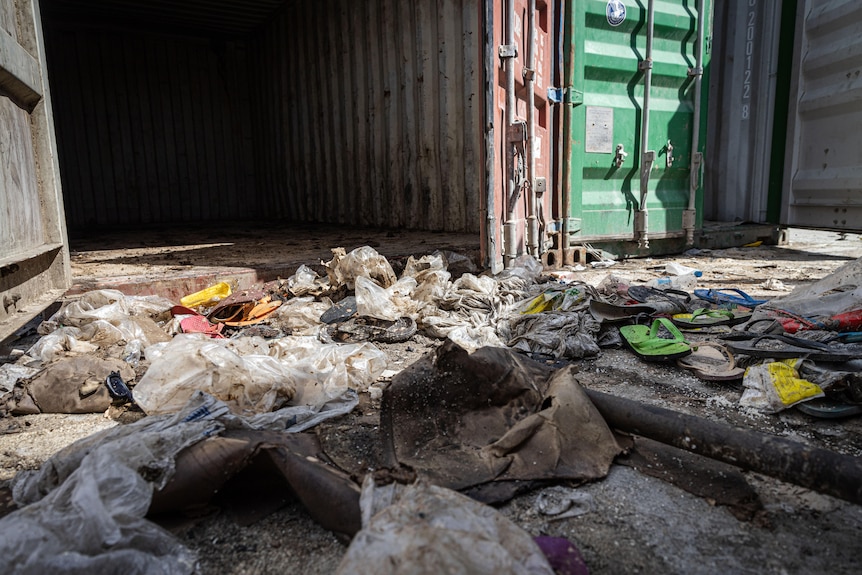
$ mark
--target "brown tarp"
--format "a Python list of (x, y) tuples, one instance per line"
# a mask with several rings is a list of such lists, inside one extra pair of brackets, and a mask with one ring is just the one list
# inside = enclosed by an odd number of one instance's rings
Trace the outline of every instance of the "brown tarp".
[(624, 450), (576, 380), (573, 366), (555, 370), (507, 349), (486, 347), (470, 354), (452, 342), (447, 342), (397, 375), (383, 394), (380, 418), (384, 460), (391, 467), (407, 466), (414, 469), (420, 477), (434, 484), (460, 490), (495, 481), (572, 480), (582, 482), (605, 477), (614, 458)]

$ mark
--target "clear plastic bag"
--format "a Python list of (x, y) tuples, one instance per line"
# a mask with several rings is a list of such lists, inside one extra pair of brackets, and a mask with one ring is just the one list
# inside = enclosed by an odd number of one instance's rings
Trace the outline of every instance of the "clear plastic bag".
[(378, 575), (440, 573), (458, 574), (483, 573), (508, 574), (554, 574), (553, 570), (539, 547), (528, 533), (494, 509), (449, 489), (423, 483), (406, 486), (393, 483), (382, 487), (376, 487), (370, 473), (364, 482), (360, 500), (363, 527), (352, 541), (337, 570), (337, 574), (374, 573)]
[(317, 294), (329, 289), (330, 286), (328, 278), (321, 278), (314, 270), (303, 264), (296, 271), (287, 281), (288, 288), (291, 294), (296, 297), (301, 297), (310, 294)]
[(417, 285), (416, 279), (409, 277), (402, 278), (387, 288), (383, 288), (367, 277), (356, 277), (356, 290), (357, 312), (360, 316), (366, 316), (384, 320), (394, 321), (402, 317), (409, 317), (416, 319), (424, 303), (414, 300), (412, 295)]
[(387, 259), (367, 245), (356, 249), (346, 254), (344, 248), (333, 248), (333, 259), (326, 264), (330, 283), (334, 288), (345, 284), (348, 289), (354, 289), (356, 277), (366, 277), (372, 279), (379, 285), (385, 288), (390, 286), (396, 282), (397, 277)]
[(169, 343), (152, 346), (147, 349), (150, 367), (134, 390), (135, 400), (147, 414), (177, 411), (196, 391), (204, 391), (226, 402), (235, 413), (248, 415), (269, 412), (287, 405), (321, 405), (344, 394), (348, 389), (363, 390), (386, 369), (386, 355), (371, 344), (324, 344), (311, 337), (288, 337), (269, 340), (247, 337), (234, 340), (214, 340), (194, 334), (180, 334)]

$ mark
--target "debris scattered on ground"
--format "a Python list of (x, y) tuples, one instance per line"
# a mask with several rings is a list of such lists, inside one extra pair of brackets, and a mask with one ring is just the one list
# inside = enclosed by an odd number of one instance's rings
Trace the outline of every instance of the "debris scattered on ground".
[[(609, 427), (581, 387), (616, 377), (650, 378), (651, 370), (673, 370), (687, 384), (661, 383), (659, 393), (687, 411), (692, 403), (719, 406), (730, 419), (781, 418), (794, 405), (793, 416), (837, 423), (862, 412), (862, 302), (862, 257), (818, 281), (778, 297), (765, 296), (692, 262), (659, 268), (711, 287), (682, 292), (634, 273), (623, 261), (611, 274), (601, 270), (613, 263), (602, 254), (593, 270), (546, 274), (533, 258), (517, 258), (514, 267), (496, 276), (479, 272), (470, 259), (449, 250), (409, 258), (395, 266), (368, 245), (349, 251), (335, 248), (323, 267), (300, 266), (292, 276), (241, 291), (222, 281), (176, 302), (154, 296), (128, 296), (114, 290), (94, 290), (70, 300), (38, 327), (39, 339), (0, 366), (0, 408), (7, 423), (54, 413), (103, 413), (122, 423), (72, 444), (34, 470), (17, 473), (1, 524), (5, 570), (120, 569), (189, 573), (208, 559), (156, 524), (199, 523), (192, 511), (213, 506), (230, 511), (236, 519), (252, 526), (288, 503), (283, 486), (320, 525), (352, 543), (341, 563), (341, 572), (358, 572), (356, 565), (378, 565), (393, 553), (426, 569), (456, 560), (472, 565), (520, 565), (511, 572), (547, 572), (560, 561), (602, 565), (593, 548), (491, 519), (495, 528), (479, 527), (472, 517), (496, 517), (482, 502), (500, 504), (522, 497), (536, 497), (533, 517), (561, 525), (604, 513), (599, 502), (581, 484), (607, 477), (615, 460), (730, 510), (740, 520), (769, 525), (769, 512), (738, 471), (654, 442), (621, 436)], [(442, 537), (465, 552), (413, 557), (408, 550)], [(432, 516), (454, 521), (456, 528), (435, 534)], [(759, 286), (766, 291), (786, 291), (783, 281), (770, 277)], [(4, 434), (26, 434), (21, 423), (2, 427)], [(862, 452), (857, 425), (848, 452)], [(686, 257), (718, 257), (720, 251), (702, 250)], [(363, 484), (363, 516), (359, 530), (359, 486)], [(59, 526), (85, 525), (74, 537)], [(634, 381), (616, 380), (620, 389), (633, 390)], [(498, 544), (507, 554), (478, 552)], [(813, 426), (830, 438), (843, 432)], [(622, 357), (633, 369), (618, 371)], [(35, 537), (44, 547), (24, 544)]]

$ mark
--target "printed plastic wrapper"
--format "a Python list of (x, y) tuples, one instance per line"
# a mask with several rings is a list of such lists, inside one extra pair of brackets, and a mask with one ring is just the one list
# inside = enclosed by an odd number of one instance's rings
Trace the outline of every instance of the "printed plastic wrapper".
[(197, 391), (204, 391), (226, 402), (235, 413), (249, 415), (273, 411), (287, 405), (321, 405), (344, 394), (349, 389), (364, 389), (380, 375), (386, 366), (386, 355), (371, 344), (342, 345), (321, 343), (312, 337), (292, 337), (269, 340), (253, 337), (239, 338), (235, 340), (214, 340), (194, 334), (179, 334), (170, 343), (149, 347), (150, 367), (134, 389), (135, 402), (148, 414), (175, 412)]
[(369, 246), (364, 246), (356, 249), (346, 254), (344, 248), (336, 248), (332, 250), (333, 259), (325, 264), (331, 286), (336, 287), (345, 285), (351, 290), (355, 288), (355, 280), (359, 277), (365, 277), (373, 280), (379, 285), (385, 288), (390, 286), (396, 282), (397, 277), (387, 259)]
[(362, 573), (414, 575), (430, 573), (463, 574), (485, 573), (504, 574), (554, 574), (553, 570), (541, 550), (529, 534), (494, 509), (449, 489), (423, 483), (405, 486), (394, 483), (377, 488), (369, 473), (364, 483), (360, 500), (363, 527), (352, 541), (337, 570), (338, 575)]
[(746, 371), (743, 380), (744, 391), (739, 401), (741, 406), (754, 408), (766, 413), (776, 413), (801, 402), (824, 396), (823, 390), (815, 384), (800, 378), (797, 369), (800, 359), (788, 359), (780, 361), (761, 364), (749, 367)]

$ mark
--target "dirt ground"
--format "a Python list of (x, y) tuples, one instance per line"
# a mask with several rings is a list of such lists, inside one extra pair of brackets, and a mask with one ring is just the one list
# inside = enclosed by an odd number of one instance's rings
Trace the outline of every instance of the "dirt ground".
[[(656, 448), (654, 460), (618, 460), (604, 480), (578, 487), (591, 501), (586, 514), (558, 520), (541, 512), (538, 502), (544, 489), (521, 495), (500, 507), (501, 512), (533, 535), (566, 536), (581, 550), (591, 573), (857, 573), (861, 571), (862, 507), (764, 476), (739, 470), (676, 450)], [(264, 226), (238, 226), (234, 229), (194, 229), (130, 235), (117, 233), (72, 240), (74, 281), (83, 285), (146, 281), (151, 277), (198, 272), (202, 269), (249, 268), (286, 277), (302, 262), (313, 267), (331, 258), (330, 248), (372, 246), (396, 265), (409, 255), (419, 256), (440, 248), (478, 256), (478, 238), (453, 234), (327, 230), (306, 227), (290, 230)], [(834, 420), (813, 418), (793, 409), (771, 416), (738, 407), (741, 385), (705, 382), (674, 366), (643, 363), (625, 349), (606, 349), (596, 358), (577, 362), (580, 383), (586, 388), (829, 449), (852, 457), (862, 457), (862, 417)], [(845, 263), (862, 256), (862, 236), (791, 229), (787, 245), (692, 251), (672, 258), (628, 259), (611, 265), (559, 270), (560, 277), (596, 285), (610, 272), (639, 284), (661, 275), (670, 260), (704, 271), (698, 287), (739, 287), (754, 296), (776, 297), (826, 276)], [(346, 547), (313, 521), (299, 504), (291, 504), (252, 526), (241, 527), (216, 508), (199, 520), (172, 528), (184, 543), (199, 553), (202, 573), (258, 574), (286, 572), (333, 573)], [(118, 423), (102, 414), (85, 415), (32, 415), (0, 420), (0, 487), (21, 469), (34, 469), (64, 445)], [(366, 397), (351, 414), (319, 425), (318, 435), (343, 434), (349, 443), (377, 430), (379, 407)], [(388, 355), (389, 369), (397, 372), (442, 343), (419, 334), (406, 343), (377, 345)], [(706, 491), (683, 487), (694, 477), (708, 477)], [(731, 483), (740, 495), (723, 500), (717, 493)], [(5, 352), (27, 344), (26, 337), (6, 344)], [(745, 507), (745, 497), (759, 499), (757, 509)]]

